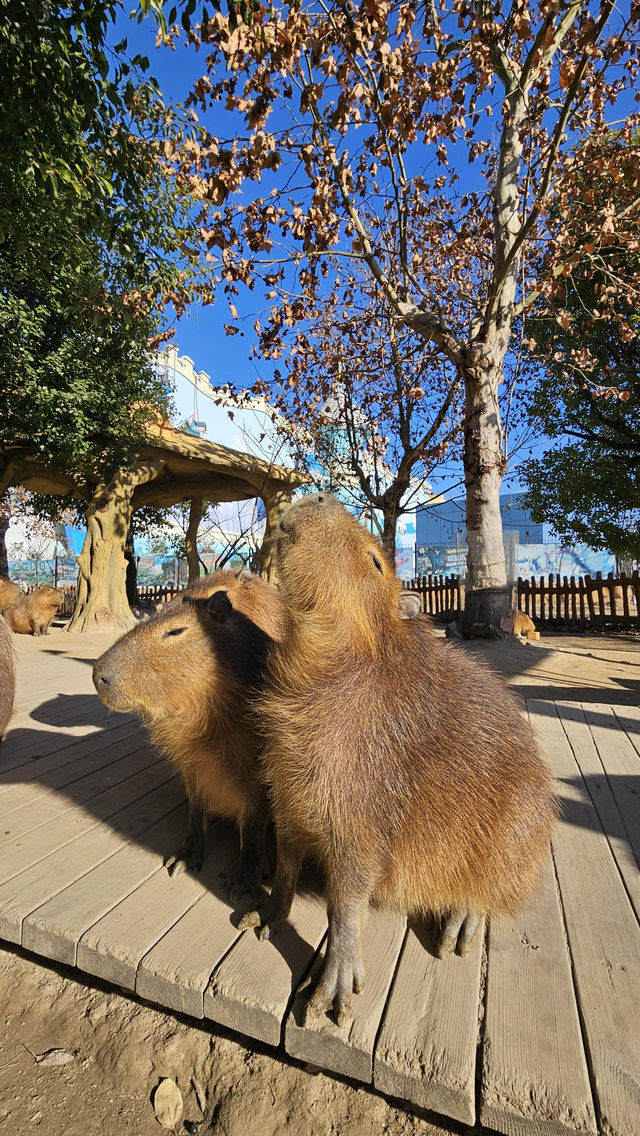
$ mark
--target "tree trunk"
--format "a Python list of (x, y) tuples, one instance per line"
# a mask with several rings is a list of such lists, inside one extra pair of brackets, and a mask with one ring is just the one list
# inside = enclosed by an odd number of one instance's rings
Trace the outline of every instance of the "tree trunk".
[(266, 526), (261, 547), (258, 554), (258, 563), (260, 574), (269, 581), (273, 582), (277, 581), (276, 553), (275, 540), (281, 514), (290, 502), (291, 496), (291, 491), (286, 491), (278, 488), (273, 491), (265, 490), (262, 495), (266, 512)]
[(126, 539), (124, 552), (126, 563), (126, 570), (125, 585), (127, 601), (130, 607), (135, 606), (136, 602), (137, 580), (137, 567), (135, 555), (133, 532), (132, 524), (130, 524)]
[(466, 494), (466, 520), (468, 553), (465, 609), (462, 618), (462, 630), (466, 637), (486, 637), (500, 635), (501, 618), (510, 612), (510, 599), (507, 583), (500, 506), (500, 489), (506, 466), (498, 401), (498, 385), (502, 373), (501, 366), (491, 365), (486, 358), (463, 370), (465, 389), (465, 424), (464, 459)]
[(78, 559), (78, 592), (75, 610), (68, 629), (84, 631), (100, 626), (112, 626), (129, 627), (135, 622), (127, 601), (125, 545), (131, 522), (133, 493), (137, 486), (150, 480), (158, 474), (165, 462), (158, 461), (116, 473), (109, 485), (99, 485), (85, 512), (87, 532), (82, 552)]
[(397, 526), (398, 517), (399, 513), (397, 503), (383, 506), (383, 528), (381, 540), (382, 546), (387, 556), (394, 571), (395, 571), (395, 558)]
[(185, 540), (186, 554), (188, 566), (188, 583), (192, 584), (200, 578), (200, 560), (198, 554), (197, 542), (198, 530), (202, 519), (203, 509), (203, 496), (191, 497), (189, 518)]
[(6, 533), (9, 527), (10, 519), (8, 505), (4, 502), (0, 500), (0, 577), (9, 579), (9, 574), (8, 557), (6, 545)]

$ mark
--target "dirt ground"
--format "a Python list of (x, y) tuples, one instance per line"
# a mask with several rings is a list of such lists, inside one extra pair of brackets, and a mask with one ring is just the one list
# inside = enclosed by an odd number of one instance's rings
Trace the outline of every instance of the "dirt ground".
[[(220, 1136), (407, 1136), (444, 1136), (469, 1130), (410, 1112), (365, 1089), (302, 1066), (209, 1024), (200, 1027), (93, 981), (82, 983), (63, 967), (43, 965), (18, 948), (0, 948), (1, 1029), (0, 1034), (0, 1131), (9, 1136), (36, 1130), (44, 1136), (148, 1136), (164, 1131), (156, 1121), (151, 1099), (160, 1078), (173, 1077), (184, 1094), (184, 1120), (199, 1123), (199, 1133)], [(640, 640), (629, 636), (581, 636), (547, 635), (537, 644), (521, 645), (517, 642), (477, 643), (460, 647), (484, 655), (524, 697), (637, 705), (640, 689)], [(65, 1049), (73, 1058), (63, 1065), (44, 1065), (35, 1058), (53, 1048)], [(20, 650), (32, 651), (35, 641), (21, 636)], [(54, 628), (62, 647), (64, 631)], [(181, 1121), (175, 1132), (188, 1131)]]

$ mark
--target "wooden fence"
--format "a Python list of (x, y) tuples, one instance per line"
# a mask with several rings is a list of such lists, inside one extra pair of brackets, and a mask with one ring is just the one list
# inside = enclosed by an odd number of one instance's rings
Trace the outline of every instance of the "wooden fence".
[(184, 586), (173, 584), (165, 585), (150, 585), (136, 588), (136, 601), (144, 605), (154, 606), (159, 603), (164, 604), (170, 601), (179, 592), (184, 590)]
[(530, 615), (538, 628), (572, 628), (584, 630), (609, 628), (624, 629), (640, 628), (640, 574), (636, 571), (630, 576), (623, 574), (616, 577), (611, 573), (605, 578), (598, 572), (594, 578), (587, 576), (578, 578), (554, 576), (518, 580), (518, 607)]
[(422, 601), (422, 610), (424, 614), (428, 614), (439, 620), (449, 622), (455, 619), (460, 609), (461, 603), (461, 582), (458, 576), (445, 577), (441, 575), (426, 575), (408, 581), (404, 584), (407, 590), (420, 594)]
[[(605, 579), (600, 572), (594, 577), (563, 577), (559, 575), (517, 580), (517, 607), (531, 616), (537, 628), (586, 630), (611, 629), (640, 629), (640, 574), (636, 571), (630, 576), (623, 574), (615, 577), (610, 573)], [(405, 582), (405, 588), (421, 596), (423, 612), (444, 623), (455, 619), (464, 601), (464, 582), (457, 576), (427, 575)], [(173, 584), (139, 587), (136, 592), (137, 603), (151, 608), (166, 603), (184, 588)], [(71, 615), (75, 607), (76, 584), (59, 586), (65, 598), (59, 614)]]

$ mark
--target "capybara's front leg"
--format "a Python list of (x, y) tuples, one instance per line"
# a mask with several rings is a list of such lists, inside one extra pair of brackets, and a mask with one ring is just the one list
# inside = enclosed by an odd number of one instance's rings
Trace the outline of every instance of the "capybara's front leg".
[(259, 928), (259, 939), (268, 940), (273, 932), (286, 920), (289, 914), (301, 865), (301, 856), (293, 845), (279, 835), (277, 843), (277, 862), (273, 887), (270, 895), (259, 908), (246, 914), (239, 924), (241, 929), (255, 927)]
[(233, 906), (237, 905), (243, 898), (248, 896), (251, 902), (255, 902), (267, 871), (266, 834), (269, 821), (269, 811), (266, 797), (261, 797), (244, 817), (241, 833), (241, 851), (239, 857), (224, 874), (228, 888), (230, 901)]
[(438, 938), (436, 950), (438, 958), (444, 959), (457, 950), (458, 955), (465, 956), (469, 952), (480, 921), (480, 916), (474, 912), (453, 909), (442, 925)]
[(353, 893), (336, 898), (329, 906), (329, 930), (327, 951), (322, 970), (314, 990), (304, 1010), (304, 1025), (332, 1009), (338, 1026), (346, 1024), (351, 1016), (352, 994), (361, 992), (364, 987), (364, 972), (360, 948), (360, 925), (368, 897), (364, 890), (358, 894)]
[(182, 844), (177, 853), (168, 855), (163, 862), (171, 877), (187, 870), (199, 872), (204, 861), (206, 846), (206, 835), (208, 819), (207, 811), (198, 800), (189, 797), (189, 813), (188, 824)]

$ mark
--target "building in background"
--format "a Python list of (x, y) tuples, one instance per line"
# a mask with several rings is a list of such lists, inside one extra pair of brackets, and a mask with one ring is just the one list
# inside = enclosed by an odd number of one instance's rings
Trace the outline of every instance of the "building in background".
[[(510, 581), (523, 577), (548, 575), (575, 576), (594, 575), (599, 571), (604, 575), (616, 570), (616, 557), (608, 551), (596, 551), (583, 544), (563, 545), (549, 524), (534, 522), (528, 509), (523, 506), (521, 493), (501, 493), (500, 501), (507, 566), (507, 576)], [(416, 513), (416, 569), (418, 575), (433, 573), (447, 575), (466, 573), (466, 554), (465, 497), (421, 505)]]

